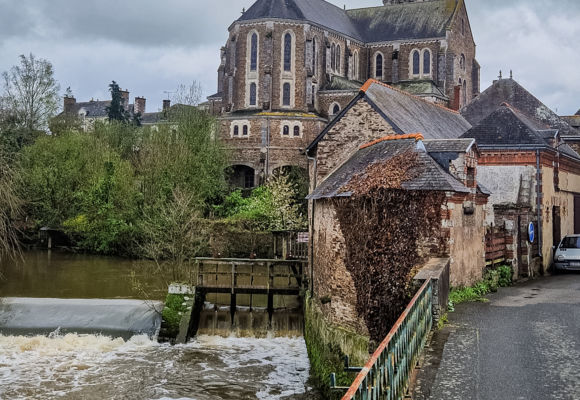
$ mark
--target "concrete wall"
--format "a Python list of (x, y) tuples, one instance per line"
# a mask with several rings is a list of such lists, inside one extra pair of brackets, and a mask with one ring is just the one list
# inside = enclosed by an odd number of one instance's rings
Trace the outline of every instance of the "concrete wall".
[[(485, 213), (484, 205), (470, 202), (469, 200), (462, 202), (456, 200), (448, 203), (449, 213), (449, 219), (443, 222), (443, 226), (450, 226), (449, 249), (449, 255), (451, 256), (450, 275), (451, 285), (455, 287), (471, 286), (483, 278), (483, 272), (485, 268)], [(473, 204), (474, 209), (474, 213), (470, 215), (465, 212), (464, 205), (470, 206)]]
[[(535, 209), (537, 196), (536, 181), (536, 167), (529, 165), (483, 165), (479, 164), (477, 171), (477, 181), (492, 192), (486, 207), (486, 217), (485, 221), (487, 225), (495, 224), (494, 205), (503, 204), (518, 204), (520, 200), (524, 199), (524, 204)], [(521, 187), (531, 195), (526, 197), (520, 190)], [(522, 193), (522, 199), (519, 198)]]

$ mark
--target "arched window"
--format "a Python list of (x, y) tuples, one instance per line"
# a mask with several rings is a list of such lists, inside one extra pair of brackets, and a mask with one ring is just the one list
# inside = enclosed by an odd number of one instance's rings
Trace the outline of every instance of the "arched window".
[(465, 55), (463, 54), (461, 54), (460, 59), (460, 68), (461, 70), (465, 70), (466, 67), (465, 62)]
[(336, 72), (340, 73), (341, 69), (341, 49), (340, 45), (337, 45), (336, 52)]
[(414, 50), (412, 54), (412, 71), (413, 75), (420, 75), (420, 54), (418, 50)]
[(286, 106), (290, 106), (290, 102), (291, 98), (290, 93), (290, 83), (284, 83), (283, 86), (283, 105)]
[(431, 73), (431, 53), (429, 49), (425, 49), (423, 55), (423, 75), (430, 75)]
[(358, 80), (359, 78), (358, 74), (359, 70), (359, 64), (358, 51), (355, 51), (353, 57), (353, 78), (354, 80)]
[(314, 105), (315, 105), (316, 86), (314, 85), (312, 85), (312, 93), (311, 104)]
[(255, 71), (257, 70), (257, 66), (258, 44), (258, 37), (257, 33), (253, 33), (251, 37), (251, 46), (250, 67), (250, 71)]
[(234, 128), (233, 135), (235, 136), (239, 136), (239, 129), (238, 125), (235, 125)]
[(332, 43), (331, 48), (331, 70), (333, 70), (334, 71), (336, 67), (336, 47), (334, 43)]
[(314, 37), (312, 41), (312, 47), (313, 51), (312, 60), (312, 71), (314, 75), (316, 75), (317, 63), (317, 53), (316, 38)]
[(248, 127), (249, 126), (245, 125), (243, 127), (243, 136), (248, 136)]
[(291, 71), (292, 63), (292, 36), (290, 33), (286, 33), (284, 37), (284, 71)]
[(337, 104), (335, 104), (333, 108), (333, 115), (335, 115), (339, 113), (340, 111), (340, 106)]
[(253, 81), (250, 85), (250, 105), (255, 107), (257, 99), (255, 98), (257, 97), (256, 94), (257, 88), (256, 83), (253, 83)]
[(378, 78), (382, 78), (383, 74), (383, 58), (382, 54), (378, 53), (375, 58), (375, 77)]
[(288, 125), (284, 125), (283, 130), (283, 135), (285, 136), (289, 136), (289, 127)]
[(463, 81), (462, 98), (462, 104), (464, 107), (467, 103), (467, 89), (466, 80)]
[(297, 125), (295, 125), (293, 131), (294, 131), (293, 133), (295, 137), (301, 136), (300, 135), (300, 127)]

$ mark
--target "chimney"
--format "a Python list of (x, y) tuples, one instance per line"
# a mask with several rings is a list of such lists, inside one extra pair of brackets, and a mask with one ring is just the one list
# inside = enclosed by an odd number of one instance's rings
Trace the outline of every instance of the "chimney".
[(451, 106), (450, 108), (456, 111), (458, 111), (460, 107), (460, 103), (461, 91), (462, 88), (461, 85), (458, 85), (454, 87), (454, 97), (452, 101)]
[(146, 111), (146, 99), (143, 97), (135, 97), (134, 104), (134, 114), (139, 114), (143, 115)]
[(65, 114), (74, 114), (75, 112), (76, 100), (74, 96), (65, 96), (64, 99), (63, 109)]
[(120, 90), (121, 99), (122, 105), (127, 112), (129, 108), (129, 91), (127, 90)]
[(170, 108), (171, 104), (171, 100), (167, 99), (163, 100), (163, 111), (167, 111)]

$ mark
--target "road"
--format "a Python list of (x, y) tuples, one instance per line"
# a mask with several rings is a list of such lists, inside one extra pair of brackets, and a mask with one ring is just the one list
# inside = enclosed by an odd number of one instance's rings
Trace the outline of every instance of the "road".
[(580, 399), (580, 274), (566, 274), (533, 280), (490, 294), (488, 303), (466, 303), (457, 306), (455, 312), (449, 314), (449, 325), (434, 334), (433, 339), (426, 352), (422, 367), (418, 374), (414, 400), (449, 400), (453, 399), (498, 400), (513, 400)]

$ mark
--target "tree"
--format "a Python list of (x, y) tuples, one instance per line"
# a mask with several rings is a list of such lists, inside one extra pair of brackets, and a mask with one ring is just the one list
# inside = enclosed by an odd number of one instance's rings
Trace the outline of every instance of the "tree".
[(45, 130), (50, 118), (55, 115), (59, 107), (60, 99), (58, 93), (60, 88), (55, 78), (52, 64), (44, 59), (38, 59), (31, 53), (29, 56), (20, 55), (20, 65), (13, 66), (10, 70), (2, 73), (3, 87), (3, 100), (4, 106), (13, 117), (18, 127), (23, 127), (30, 131)]
[(188, 86), (184, 84), (180, 84), (172, 97), (173, 103), (187, 105), (192, 106), (196, 106), (199, 104), (202, 97), (202, 90), (201, 86), (198, 82), (194, 81)]
[(111, 103), (107, 110), (109, 120), (112, 121), (128, 122), (131, 118), (129, 114), (125, 108), (124, 100), (121, 95), (121, 91), (119, 85), (113, 80), (109, 86), (109, 90), (111, 94)]
[(16, 232), (14, 228), (14, 221), (20, 215), (21, 201), (17, 193), (16, 176), (8, 161), (7, 154), (3, 153), (0, 145), (0, 262), (5, 258), (13, 256), (18, 250), (18, 242)]

